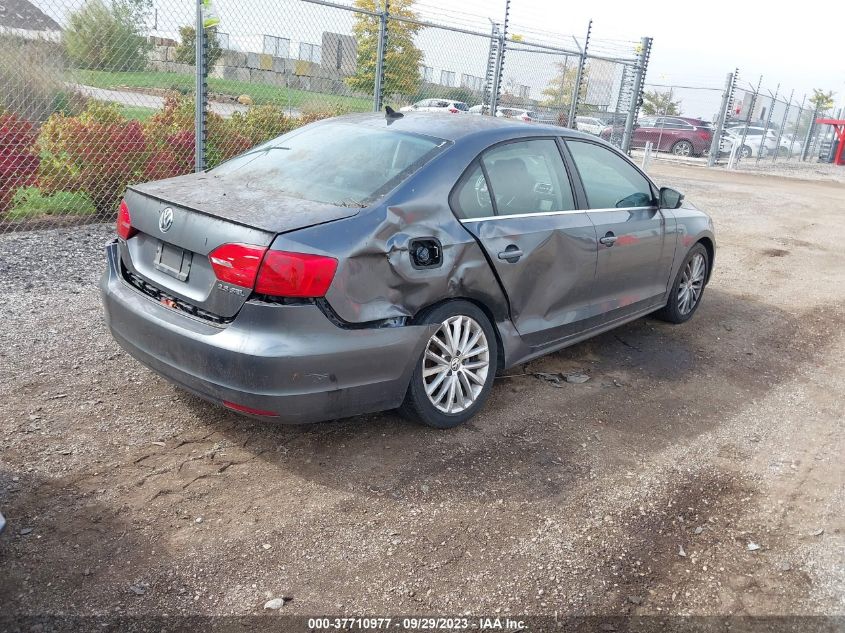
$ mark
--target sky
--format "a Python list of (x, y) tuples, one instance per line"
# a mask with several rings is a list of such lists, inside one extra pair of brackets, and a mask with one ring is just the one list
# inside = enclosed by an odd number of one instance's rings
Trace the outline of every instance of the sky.
[[(633, 57), (640, 36), (654, 37), (646, 87), (686, 86), (673, 89), (686, 115), (708, 118), (716, 111), (726, 74), (739, 67), (740, 86), (748, 88), (763, 76), (763, 89), (788, 96), (793, 89), (795, 105), (816, 87), (835, 91), (836, 106), (845, 105), (845, 0), (824, 0), (810, 4), (712, 1), (708, 3), (670, 2), (632, 2), (628, 0), (603, 0), (599, 2), (552, 0), (511, 0), (509, 33), (529, 41), (572, 49), (582, 44), (589, 20), (593, 20), (591, 51), (607, 55)], [(290, 39), (292, 54), (296, 57), (300, 42), (320, 43), (323, 31), (351, 33), (352, 13), (299, 0), (213, 0), (221, 18), (220, 30), (231, 33), (234, 47), (260, 52), (264, 33)], [(419, 44), (425, 53), (424, 64), (433, 67), (436, 82), (442, 69), (474, 76), (485, 74), (488, 39), (427, 28), (420, 33)], [(490, 32), (490, 20), (503, 21), (506, 0), (414, 0), (414, 10), (424, 19), (482, 33)], [(531, 98), (540, 98), (542, 89), (554, 75), (554, 57), (515, 52), (506, 57), (504, 79), (531, 86)], [(158, 34), (174, 36), (180, 25), (192, 22), (193, 0), (152, 0), (157, 16)], [(84, 0), (32, 0), (49, 14), (59, 18), (82, 5)], [(353, 0), (333, 0), (348, 6)]]

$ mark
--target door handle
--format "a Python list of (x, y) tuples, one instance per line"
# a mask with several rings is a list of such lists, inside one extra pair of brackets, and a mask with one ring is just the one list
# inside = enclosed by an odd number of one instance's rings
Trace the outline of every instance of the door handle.
[(523, 251), (513, 244), (511, 244), (503, 251), (498, 253), (498, 259), (506, 261), (509, 263), (515, 263), (524, 255)]
[(608, 247), (612, 247), (617, 240), (618, 239), (613, 233), (609, 231), (605, 236), (599, 239), (600, 243)]

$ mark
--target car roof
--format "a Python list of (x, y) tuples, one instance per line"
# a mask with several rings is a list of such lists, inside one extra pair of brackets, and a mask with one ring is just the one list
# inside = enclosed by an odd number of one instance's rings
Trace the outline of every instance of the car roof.
[(383, 113), (350, 114), (335, 119), (375, 128), (383, 128), (388, 126), (394, 130), (431, 136), (451, 141), (456, 141), (464, 137), (488, 134), (495, 136), (510, 132), (523, 132), (527, 135), (536, 136), (549, 135), (589, 139), (594, 140), (595, 136), (558, 126), (523, 122), (502, 117), (447, 115), (431, 112), (405, 112), (401, 118), (387, 119)]

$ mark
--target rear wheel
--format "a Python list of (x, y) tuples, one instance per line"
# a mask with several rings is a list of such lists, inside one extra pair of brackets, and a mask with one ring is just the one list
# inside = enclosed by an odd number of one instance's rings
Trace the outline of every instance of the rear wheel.
[(740, 148), (739, 153), (740, 157), (744, 159), (750, 158), (753, 154), (752, 150), (748, 145), (744, 145)]
[(659, 318), (672, 323), (683, 323), (692, 317), (699, 305), (704, 291), (709, 263), (709, 255), (706, 248), (699, 242), (691, 248), (674, 280), (666, 306), (654, 314)]
[(694, 148), (690, 142), (685, 140), (681, 140), (672, 145), (671, 151), (674, 155), (686, 157), (693, 155)]
[(481, 409), (491, 390), (496, 370), (497, 354), (497, 342), (493, 328), (483, 311), (472, 303), (456, 300), (437, 306), (422, 317), (421, 322), (438, 326), (428, 340), (414, 369), (405, 399), (399, 411), (405, 416), (433, 427), (442, 429), (455, 427), (471, 418)]

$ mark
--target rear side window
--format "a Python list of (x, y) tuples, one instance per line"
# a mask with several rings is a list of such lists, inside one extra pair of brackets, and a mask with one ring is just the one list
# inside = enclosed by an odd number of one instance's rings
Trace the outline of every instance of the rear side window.
[(466, 173), (455, 192), (452, 202), (456, 215), (461, 219), (473, 219), (494, 216), (494, 211), (486, 180), (478, 160)]
[(482, 161), (489, 177), (497, 215), (527, 214), (575, 209), (575, 205), (569, 180), (556, 142), (551, 139), (536, 139), (503, 144), (490, 149), (482, 155)]
[(646, 178), (624, 159), (611, 150), (593, 143), (569, 140), (567, 144), (582, 180), (590, 209), (645, 207), (653, 205), (653, 196), (651, 187)]
[(469, 109), (468, 105), (466, 103), (462, 102), (454, 102), (454, 105), (456, 109), (463, 111), (468, 111)]

